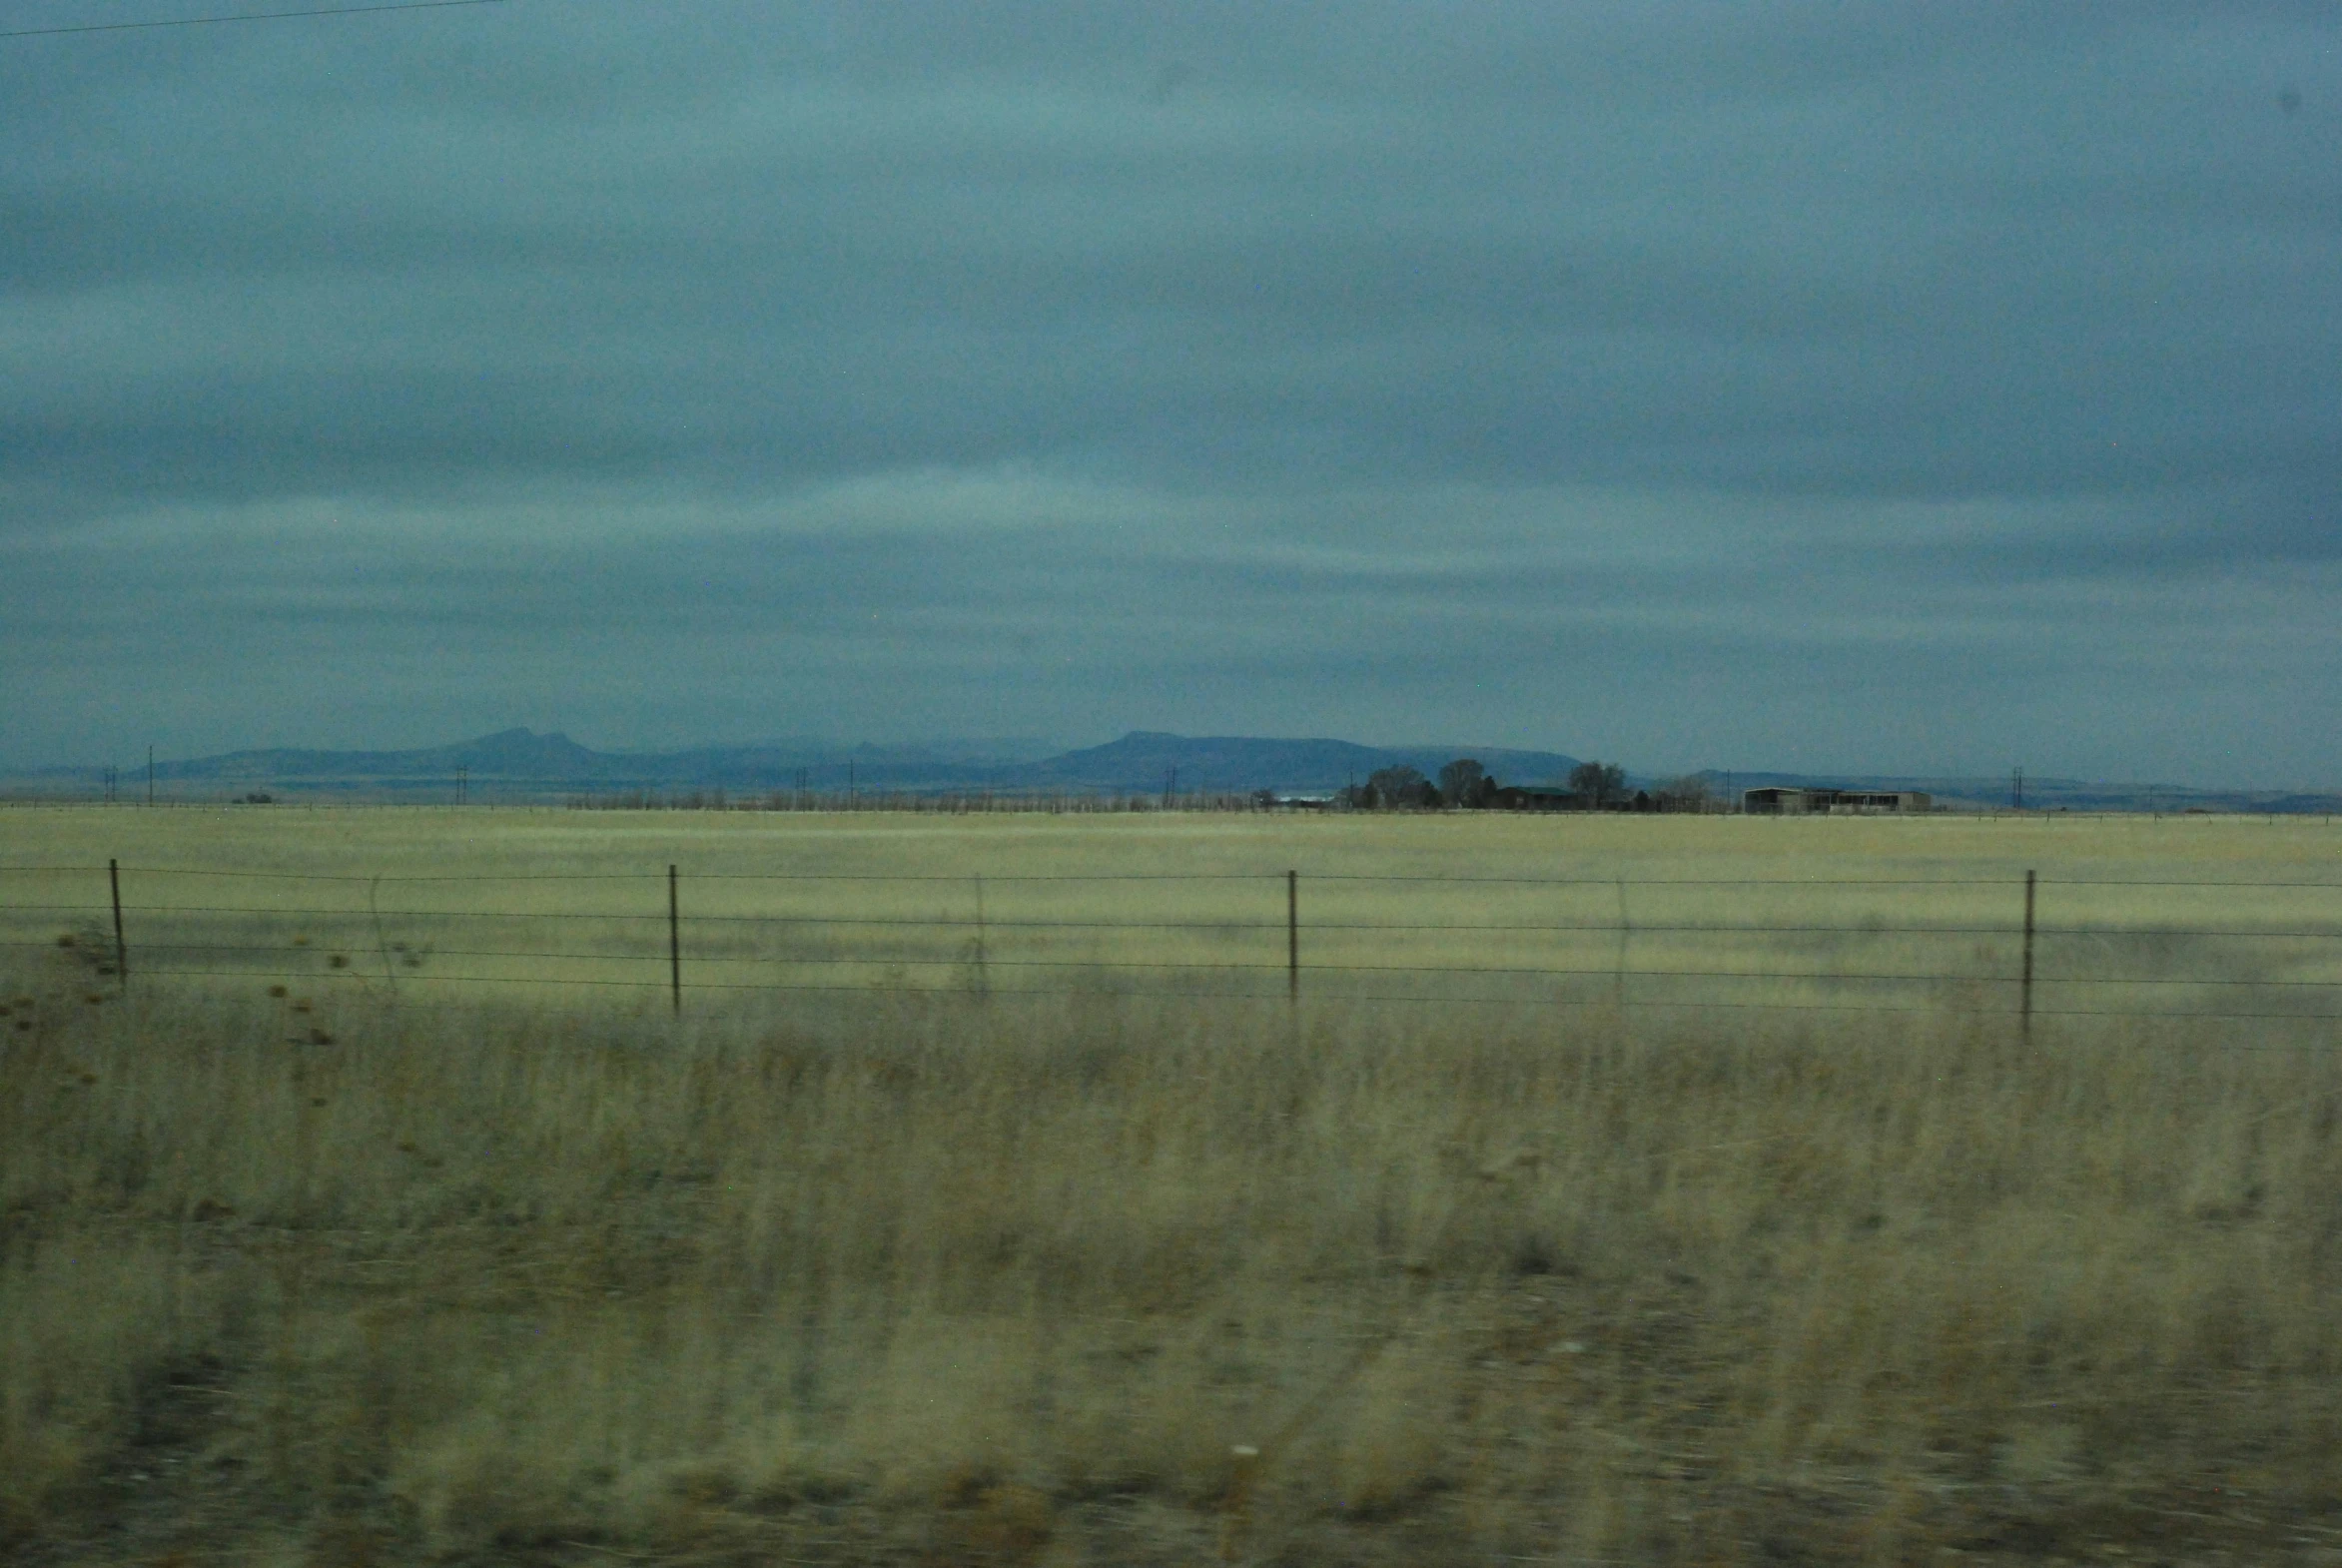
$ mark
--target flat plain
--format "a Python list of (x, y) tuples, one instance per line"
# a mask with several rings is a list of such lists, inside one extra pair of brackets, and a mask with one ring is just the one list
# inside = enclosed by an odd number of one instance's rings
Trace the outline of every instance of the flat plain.
[[(2341, 1206), (2342, 832), (2315, 820), (691, 813), (267, 808), (0, 811), (0, 1554), (19, 1562), (1119, 1562), (2342, 1560)], [(2025, 873), (2035, 873), (2033, 1018), (2020, 1019)], [(108, 861), (119, 863), (129, 975), (115, 974)]]

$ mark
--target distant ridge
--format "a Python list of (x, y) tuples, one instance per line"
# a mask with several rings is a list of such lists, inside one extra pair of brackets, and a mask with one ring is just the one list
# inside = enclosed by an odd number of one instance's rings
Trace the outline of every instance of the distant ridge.
[[(398, 795), (451, 788), (459, 775), (476, 791), (507, 784), (529, 794), (671, 788), (760, 790), (808, 788), (1053, 790), (1156, 793), (1172, 784), (1180, 791), (1333, 790), (1387, 766), (1413, 766), (1428, 776), (1453, 758), (1470, 755), (1507, 782), (1555, 782), (1577, 761), (1560, 753), (1454, 746), (1371, 747), (1338, 740), (1183, 736), (1137, 730), (1112, 743), (1035, 760), (989, 761), (970, 743), (939, 743), (934, 749), (787, 741), (658, 752), (601, 752), (562, 735), (516, 728), (444, 746), (383, 751), (251, 750), (157, 764), (158, 782), (246, 791), (279, 789), (348, 795), (373, 791)], [(91, 783), (100, 769), (42, 769), (43, 781)]]
[[(1036, 757), (1036, 742), (937, 741), (929, 745), (890, 747), (792, 739), (657, 752), (603, 752), (560, 734), (514, 728), (452, 744), (403, 750), (263, 749), (158, 763), (155, 778), (171, 797), (220, 799), (267, 792), (310, 798), (445, 800), (461, 785), (473, 800), (539, 800), (640, 791), (719, 790), (760, 793), (803, 787), (827, 794), (847, 791), (1162, 793), (1331, 792), (1387, 766), (1410, 766), (1431, 777), (1449, 760), (1471, 756), (1502, 783), (1535, 784), (1562, 782), (1579, 759), (1565, 753), (1462, 745), (1369, 746), (1331, 738), (1198, 737), (1136, 730), (1103, 745)], [(2025, 806), (2030, 810), (2288, 813), (2342, 813), (2342, 794), (2314, 791), (2242, 791), (2039, 777), (2025, 779)], [(1698, 774), (1718, 797), (1766, 784), (1923, 790), (1958, 810), (1994, 809), (2009, 805), (2008, 780), (1711, 770)], [(102, 768), (54, 767), (13, 775), (14, 793), (88, 798), (103, 789)], [(124, 768), (118, 784), (123, 798), (134, 796), (144, 771)], [(1653, 786), (1652, 777), (1630, 774), (1630, 786)]]
[(1412, 766), (1430, 778), (1449, 761), (1469, 756), (1506, 782), (1559, 782), (1578, 761), (1565, 754), (1463, 746), (1372, 747), (1334, 739), (1272, 739), (1241, 737), (1188, 737), (1163, 732), (1134, 731), (1107, 745), (1069, 752), (1019, 770), (1034, 785), (1094, 789), (1161, 790), (1172, 779), (1181, 790), (1245, 791), (1262, 788), (1309, 791), (1328, 790), (1363, 781), (1374, 771), (1391, 766)]
[(514, 728), (472, 740), (439, 747), (395, 751), (246, 750), (203, 759), (158, 763), (157, 779), (270, 779), (435, 776), (463, 768), (480, 777), (557, 778), (589, 776), (606, 758), (558, 733), (538, 735), (525, 728)]
[[(2322, 814), (2342, 813), (2342, 792), (2212, 789), (2166, 784), (2092, 781), (2063, 777), (2026, 776), (2023, 781), (2023, 809), (2030, 812), (2102, 812)], [(1972, 811), (2011, 808), (2014, 781), (2001, 777), (1986, 778), (1902, 775), (1807, 774), (1782, 772), (1707, 770), (1694, 776), (1706, 780), (1715, 795), (1773, 786), (1838, 788), (1871, 791), (1924, 791), (1951, 809)]]
[(157, 780), (350, 789), (368, 786), (441, 787), (463, 775), (469, 785), (517, 784), (537, 788), (778, 788), (794, 786), (803, 774), (809, 787), (828, 788), (833, 771), (839, 783), (855, 777), (875, 787), (980, 782), (998, 768), (956, 761), (916, 748), (844, 747), (816, 742), (777, 742), (656, 752), (602, 752), (580, 745), (562, 733), (538, 734), (522, 727), (448, 745), (391, 751), (252, 750), (157, 764)]

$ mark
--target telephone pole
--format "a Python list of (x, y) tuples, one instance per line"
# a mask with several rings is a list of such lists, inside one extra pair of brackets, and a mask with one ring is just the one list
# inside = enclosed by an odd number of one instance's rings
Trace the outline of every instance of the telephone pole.
[(155, 786), (154, 748), (151, 743), (148, 749), (147, 768), (147, 793), (146, 804), (150, 807), (154, 806)]

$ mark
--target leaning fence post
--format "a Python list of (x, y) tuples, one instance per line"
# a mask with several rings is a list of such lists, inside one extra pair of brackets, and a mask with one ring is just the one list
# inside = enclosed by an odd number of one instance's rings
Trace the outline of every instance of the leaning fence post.
[(2029, 1043), (2034, 969), (2035, 904), (2036, 872), (2028, 869), (2026, 873), (2022, 951), (2022, 974), (2020, 994), (2021, 1030)]
[(1297, 1003), (1299, 991), (1298, 933), (1297, 918), (1297, 870), (1287, 870), (1288, 911), (1287, 931), (1288, 939), (1288, 999)]
[(679, 923), (679, 907), (677, 887), (677, 866), (670, 864), (668, 877), (671, 993), (673, 1011), (679, 1016), (681, 1005)]
[(127, 993), (127, 955), (124, 934), (120, 893), (118, 860), (109, 858), (109, 873), (117, 962), (117, 976), (122, 989)]

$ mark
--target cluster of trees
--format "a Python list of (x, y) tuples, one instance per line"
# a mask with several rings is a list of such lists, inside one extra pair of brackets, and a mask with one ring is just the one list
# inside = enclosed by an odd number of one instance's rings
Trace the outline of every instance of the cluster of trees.
[[(1340, 802), (1355, 809), (1484, 809), (1494, 804), (1500, 785), (1475, 758), (1458, 758), (1442, 766), (1435, 781), (1410, 766), (1396, 766), (1375, 771), (1368, 779), (1341, 792)], [(1588, 760), (1571, 769), (1565, 787), (1590, 810), (1615, 810), (1628, 801), (1625, 769), (1619, 764)], [(1637, 808), (1696, 812), (1709, 809), (1708, 781), (1697, 776), (1687, 776), (1661, 785), (1656, 797), (1637, 791)]]
[(1362, 785), (1351, 786), (1341, 794), (1342, 802), (1358, 809), (1389, 809), (1482, 808), (1491, 803), (1498, 785), (1476, 759), (1460, 758), (1443, 765), (1435, 783), (1411, 766), (1396, 766), (1375, 771)]
[(1571, 791), (1586, 799), (1592, 809), (1605, 809), (1612, 801), (1625, 797), (1625, 771), (1621, 765), (1594, 761), (1579, 763), (1571, 771), (1566, 782)]

